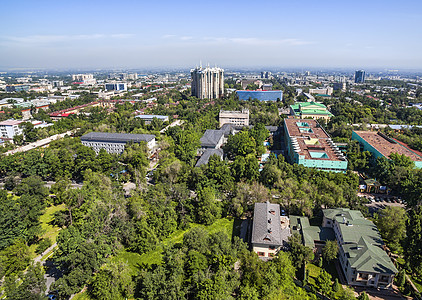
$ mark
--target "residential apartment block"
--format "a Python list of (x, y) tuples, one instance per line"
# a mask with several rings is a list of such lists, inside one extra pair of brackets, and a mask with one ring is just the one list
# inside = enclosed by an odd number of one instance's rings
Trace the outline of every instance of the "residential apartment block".
[(192, 77), (191, 90), (192, 96), (202, 99), (213, 99), (222, 97), (224, 94), (224, 70), (216, 67), (211, 68), (209, 66), (204, 68), (200, 67), (191, 70), (191, 79)]
[(288, 156), (291, 162), (303, 165), (306, 167), (311, 167), (326, 171), (341, 172), (345, 172), (347, 169), (347, 160), (343, 153), (338, 148), (331, 139), (327, 132), (321, 127), (317, 121), (310, 119), (300, 119), (289, 118), (284, 119), (285, 141)]
[(123, 153), (126, 144), (130, 142), (137, 143), (142, 142), (146, 142), (147, 147), (150, 153), (152, 152), (156, 146), (155, 135), (145, 134), (134, 134), (112, 133), (95, 132), (91, 132), (86, 134), (81, 137), (81, 141), (83, 145), (91, 147), (94, 151), (98, 154), (101, 149), (105, 149), (109, 153), (119, 154)]
[(272, 204), (268, 201), (265, 203), (255, 203), (254, 210), (252, 233), (251, 243), (253, 251), (257, 253), (260, 258), (267, 259), (274, 257), (278, 252), (286, 247), (291, 234), (289, 226), (288, 218), (280, 215), (280, 204)]
[(249, 126), (249, 110), (245, 109), (246, 110), (238, 111), (228, 111), (220, 110), (219, 117), (219, 122), (221, 128), (224, 124), (232, 124), (238, 126)]

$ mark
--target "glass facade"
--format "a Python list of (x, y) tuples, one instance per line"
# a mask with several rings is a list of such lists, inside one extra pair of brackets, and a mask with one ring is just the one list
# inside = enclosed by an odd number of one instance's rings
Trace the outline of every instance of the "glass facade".
[(260, 101), (281, 101), (283, 95), (282, 91), (236, 91), (237, 94), (239, 98), (239, 100), (243, 100), (256, 99)]

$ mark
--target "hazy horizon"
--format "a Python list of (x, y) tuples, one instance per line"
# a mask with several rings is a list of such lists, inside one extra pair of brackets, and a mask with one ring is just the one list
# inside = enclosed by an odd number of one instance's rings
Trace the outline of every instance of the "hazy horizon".
[(422, 3), (415, 1), (357, 1), (345, 3), (338, 1), (327, 1), (323, 3), (307, 0), (299, 4), (285, 1), (263, 1), (258, 4), (250, 1), (232, 1), (228, 3), (218, 0), (211, 3), (199, 3), (191, 1), (163, 1), (156, 3), (133, 1), (83, 1), (77, 0), (67, 3), (52, 1), (5, 1), (0, 16), (0, 69), (108, 69), (191, 68), (201, 63), (233, 68), (292, 68), (395, 69), (422, 70), (422, 56), (420, 52), (422, 44)]

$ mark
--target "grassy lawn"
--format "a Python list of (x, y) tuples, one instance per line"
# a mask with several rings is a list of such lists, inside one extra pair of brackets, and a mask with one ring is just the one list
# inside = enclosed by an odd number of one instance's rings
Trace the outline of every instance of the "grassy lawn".
[[(65, 204), (60, 204), (62, 205), (51, 206), (47, 208), (46, 207), (45, 213), (41, 216), (40, 217), (40, 221), (42, 229), (44, 233), (41, 237), (42, 238), (50, 238), (53, 244), (56, 242), (56, 239), (60, 229), (60, 227), (49, 224), (53, 219), (53, 216), (55, 212), (66, 209), (65, 208)], [(34, 258), (38, 255), (35, 252), (35, 250), (38, 245), (39, 244), (34, 244), (30, 246), (30, 248), (31, 257)]]
[[(167, 238), (160, 243), (155, 250), (145, 253), (141, 255), (137, 253), (129, 252), (123, 250), (119, 252), (116, 256), (111, 259), (114, 261), (122, 261), (126, 262), (133, 273), (134, 276), (139, 269), (140, 266), (143, 265), (160, 264), (162, 260), (162, 255), (163, 247), (167, 245), (171, 245), (183, 242), (183, 236), (189, 229), (185, 230), (177, 230)], [(190, 228), (198, 227), (202, 227), (210, 233), (214, 233), (219, 231), (223, 231), (230, 237), (232, 236), (233, 226), (234, 220), (225, 219), (220, 219), (211, 225), (207, 226), (202, 225), (198, 224), (191, 224)]]

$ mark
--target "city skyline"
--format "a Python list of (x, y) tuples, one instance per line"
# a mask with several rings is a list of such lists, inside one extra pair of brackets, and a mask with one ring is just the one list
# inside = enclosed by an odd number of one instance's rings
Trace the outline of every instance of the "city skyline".
[(67, 3), (59, 3), (47, 0), (38, 2), (5, 0), (0, 15), (0, 69), (16, 68), (134, 68), (167, 67), (184, 68), (196, 66), (200, 60), (224, 67), (340, 67), (360, 69), (379, 68), (422, 69), (422, 58), (418, 51), (422, 45), (422, 34), (419, 29), (422, 25), (422, 4), (416, 1), (395, 2), (391, 1), (381, 1), (342, 3), (327, 0), (323, 4), (305, 0), (300, 4), (283, 1), (266, 1), (258, 4), (248, 1), (232, 1), (228, 3), (214, 0), (213, 5), (188, 1), (149, 3), (141, 3), (134, 1), (124, 1), (115, 7), (111, 1), (96, 1), (84, 2), (77, 0)]

